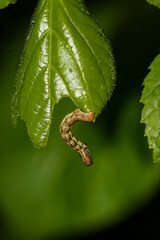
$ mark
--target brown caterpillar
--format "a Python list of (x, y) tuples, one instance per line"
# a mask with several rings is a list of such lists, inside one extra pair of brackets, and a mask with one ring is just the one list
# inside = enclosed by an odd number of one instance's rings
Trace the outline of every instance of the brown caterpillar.
[(86, 113), (82, 112), (80, 109), (76, 109), (75, 111), (67, 115), (63, 120), (60, 126), (60, 129), (61, 135), (64, 140), (70, 146), (75, 150), (78, 152), (82, 159), (82, 162), (84, 162), (86, 166), (90, 166), (93, 164), (91, 154), (90, 156), (90, 152), (86, 145), (78, 140), (73, 136), (71, 131), (72, 127), (73, 124), (77, 121), (83, 121), (92, 122), (94, 118), (95, 114), (94, 112)]

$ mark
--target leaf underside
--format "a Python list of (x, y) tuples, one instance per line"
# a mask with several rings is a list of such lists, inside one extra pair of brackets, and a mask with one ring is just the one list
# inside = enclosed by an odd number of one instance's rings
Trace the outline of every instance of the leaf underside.
[(153, 153), (153, 157), (155, 162), (160, 162), (160, 55), (158, 55), (154, 60), (151, 65), (150, 67), (151, 71), (150, 72), (147, 76), (144, 81), (144, 87), (145, 85), (142, 95), (141, 102), (145, 105), (142, 111), (142, 113), (141, 122), (146, 124), (145, 133), (145, 134), (148, 138), (149, 148), (154, 149)]
[(82, 0), (40, 0), (36, 11), (34, 15), (31, 28), (28, 35), (20, 68), (17, 75), (17, 85), (13, 100), (13, 116), (15, 124), (18, 115), (25, 120), (30, 138), (35, 146), (41, 147), (46, 146), (51, 124), (51, 119), (54, 106), (62, 97), (70, 97), (77, 107), (86, 112), (94, 111), (98, 115), (109, 98), (114, 84), (115, 74), (114, 64), (110, 47), (104, 36), (103, 32), (96, 22), (90, 18)]
[(10, 4), (14, 4), (17, 0), (0, 0), (0, 9), (2, 9), (6, 7)]

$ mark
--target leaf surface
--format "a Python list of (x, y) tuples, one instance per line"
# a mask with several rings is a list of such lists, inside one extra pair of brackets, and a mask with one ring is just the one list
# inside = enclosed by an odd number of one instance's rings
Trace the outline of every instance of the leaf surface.
[(155, 6), (156, 6), (160, 8), (160, 0), (147, 0), (147, 2), (154, 5)]
[(145, 85), (142, 95), (141, 102), (145, 105), (143, 109), (142, 114), (141, 121), (146, 124), (145, 133), (145, 134), (148, 138), (149, 148), (154, 149), (153, 153), (153, 157), (155, 162), (160, 162), (160, 55), (158, 55), (154, 60), (151, 65), (150, 68), (150, 72), (147, 76), (144, 81), (144, 87)]
[(39, 147), (46, 146), (51, 125), (52, 113), (55, 105), (62, 97), (70, 97), (77, 107), (86, 112), (94, 111), (98, 115), (109, 98), (114, 84), (115, 74), (114, 64), (110, 47), (104, 36), (103, 32), (96, 22), (92, 20), (88, 13), (82, 0), (55, 0), (51, 1), (47, 0), (40, 0), (35, 14), (33, 18), (32, 25), (28, 37), (22, 60), (21, 66), (17, 75), (17, 85), (13, 101), (13, 114), (15, 123), (18, 114), (26, 123), (29, 135), (34, 145)]
[(6, 7), (10, 4), (13, 4), (17, 1), (15, 0), (0, 0), (0, 9), (2, 9)]

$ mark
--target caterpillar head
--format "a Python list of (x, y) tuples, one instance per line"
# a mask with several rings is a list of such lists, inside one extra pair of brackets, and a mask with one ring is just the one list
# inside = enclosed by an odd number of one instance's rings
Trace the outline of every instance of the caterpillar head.
[(88, 148), (82, 148), (81, 152), (82, 162), (87, 166), (91, 166), (93, 163), (92, 158), (90, 154), (90, 152)]

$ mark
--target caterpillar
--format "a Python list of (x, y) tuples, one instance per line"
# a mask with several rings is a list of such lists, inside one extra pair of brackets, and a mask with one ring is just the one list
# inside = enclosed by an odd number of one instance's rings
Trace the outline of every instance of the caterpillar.
[(63, 120), (60, 126), (60, 130), (61, 136), (67, 144), (73, 148), (75, 150), (76, 150), (81, 157), (82, 161), (86, 166), (90, 166), (93, 164), (91, 155), (89, 150), (87, 147), (87, 145), (81, 142), (74, 137), (71, 132), (72, 126), (75, 122), (80, 121), (92, 122), (94, 118), (95, 114), (94, 112), (86, 113), (82, 112), (80, 109), (76, 109), (76, 110), (66, 116)]

